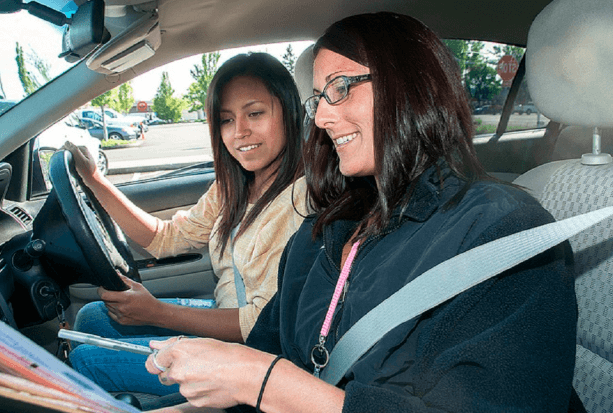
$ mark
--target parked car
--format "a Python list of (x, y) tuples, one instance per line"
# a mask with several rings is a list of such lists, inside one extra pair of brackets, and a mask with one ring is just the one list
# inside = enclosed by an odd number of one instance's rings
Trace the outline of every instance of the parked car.
[(513, 112), (521, 115), (525, 114), (529, 115), (533, 113), (538, 113), (538, 111), (535, 105), (531, 103), (528, 103), (524, 104), (519, 104), (515, 106)]
[[(130, 126), (108, 125), (107, 123), (107, 138), (113, 140), (134, 140), (139, 138), (141, 133), (139, 129)], [(80, 120), (81, 126), (85, 129), (94, 137), (100, 140), (104, 140), (104, 133), (103, 124), (97, 120), (84, 118)]]
[(105, 176), (108, 172), (108, 159), (100, 145), (100, 140), (95, 138), (87, 131), (80, 128), (78, 119), (73, 113), (50, 127), (38, 135), (35, 146), (39, 151), (56, 151), (62, 147), (67, 140), (78, 146), (85, 146), (97, 161), (98, 168)]
[[(34, 148), (39, 151), (55, 152), (63, 146), (67, 140), (78, 146), (85, 146), (97, 161), (97, 165), (100, 171), (105, 175), (108, 173), (108, 158), (101, 147), (100, 140), (94, 138), (91, 134), (84, 130), (78, 117), (75, 113), (71, 113), (38, 135), (34, 144)], [(0, 100), (0, 115), (18, 103), (17, 101)]]
[(137, 113), (129, 113), (125, 115), (126, 118), (131, 119), (136, 119), (143, 122), (147, 125), (155, 125), (168, 123), (157, 117), (156, 113), (149, 113), (151, 112), (143, 113), (139, 112)]
[(476, 107), (478, 108), (474, 109), (473, 114), (490, 114), (494, 115), (499, 114), (502, 112), (502, 107), (499, 105), (483, 105), (485, 106)]
[[(107, 125), (116, 126), (126, 126), (140, 129), (140, 124), (143, 123), (138, 120), (132, 119), (125, 119), (122, 117), (115, 117), (108, 115), (113, 112), (110, 112), (105, 111), (105, 120)], [(102, 116), (100, 111), (93, 109), (85, 109), (78, 111), (78, 115), (81, 120), (89, 119), (102, 123), (103, 121)]]
[(105, 108), (105, 115), (110, 118), (115, 122), (126, 122), (130, 124), (135, 122), (143, 134), (148, 131), (148, 126), (147, 122), (143, 119), (121, 114), (115, 110), (110, 108)]
[[(237, 47), (275, 42), (317, 39), (330, 23), (356, 13), (386, 10), (408, 14), (422, 20), (443, 38), (494, 42), (519, 48), (526, 47), (532, 22), (543, 9), (562, 0), (460, 0), (456, 1), (440, 0), (325, 0), (246, 0), (234, 2), (204, 2), (197, 0), (107, 0), (104, 21), (93, 19), (101, 33), (106, 31), (112, 39), (103, 45), (84, 45), (85, 50), (63, 50), (69, 64), (53, 53), (54, 64), (70, 66), (23, 100), (23, 89), (5, 97), (17, 99), (19, 103), (0, 116), (0, 171), (12, 170), (4, 180), (6, 193), (0, 207), (0, 298), (3, 305), (0, 317), (53, 354), (57, 354), (57, 318), (64, 316), (70, 325), (81, 306), (98, 299), (97, 289), (87, 278), (96, 268), (88, 262), (90, 251), (84, 251), (74, 239), (68, 224), (71, 215), (62, 213), (60, 200), (71, 199), (83, 200), (79, 187), (70, 185), (71, 194), (36, 189), (34, 139), (62, 118), (122, 83), (186, 57)], [(559, 180), (529, 178), (531, 172), (551, 168), (551, 160), (559, 161), (571, 158), (573, 163), (580, 166), (585, 153), (588, 160), (613, 152), (613, 129), (602, 129), (602, 153), (592, 153), (593, 126), (583, 118), (571, 126), (552, 120), (546, 127), (507, 132), (508, 118), (516, 103), (508, 100), (505, 113), (490, 126), (500, 129), (474, 138), (477, 157), (491, 176), (530, 188), (540, 201), (554, 206), (556, 220), (565, 213), (563, 206), (582, 212), (613, 203), (611, 175), (600, 181), (591, 177), (603, 170), (611, 170), (611, 165), (590, 166), (583, 176), (565, 176), (563, 170)], [(572, 248), (580, 248), (576, 263), (598, 270), (597, 280), (578, 272), (575, 281), (582, 321), (578, 323), (577, 358), (575, 385), (589, 413), (601, 413), (613, 410), (613, 325), (611, 321), (612, 252), (611, 221), (598, 228), (605, 238), (586, 250), (575, 241)], [(129, 240), (122, 251), (134, 261), (146, 288), (157, 297), (212, 298), (216, 283), (207, 248), (168, 260), (156, 260)], [(194, 206), (216, 176), (211, 168), (196, 165), (190, 169), (121, 185), (117, 188), (144, 210), (164, 220), (178, 210)], [(563, 55), (565, 64), (545, 66), (546, 77), (529, 87), (544, 86), (556, 71), (589, 77), (600, 71), (613, 80), (612, 65), (597, 66), (597, 70), (578, 70), (572, 63), (612, 56), (613, 43), (609, 23), (571, 31), (567, 20), (560, 19), (556, 26), (575, 36), (597, 27), (605, 34), (580, 42), (564, 52), (552, 51), (547, 56)], [(30, 44), (15, 36), (21, 33), (41, 33), (51, 25), (24, 12), (20, 14), (0, 14), (1, 45)], [(33, 258), (30, 267), (16, 268), (14, 256), (23, 255), (37, 229), (49, 236), (51, 246), (43, 258)], [(611, 16), (610, 1), (569, 0), (574, 9), (595, 11)], [(71, 44), (60, 37), (38, 34), (41, 45), (37, 51)], [(86, 5), (93, 2), (58, 0), (45, 2), (57, 12), (77, 9), (76, 3)], [(583, 193), (570, 200), (558, 200), (570, 183), (584, 184)], [(466, 375), (479, 376), (479, 370), (498, 367), (466, 364), (459, 366)], [(581, 88), (587, 101), (597, 103), (598, 88)], [(10, 13), (21, 1), (0, 1), (0, 12)], [(485, 400), (475, 409), (504, 411), (504, 406), (490, 406)], [(416, 398), (416, 410), (438, 409)], [(463, 354), (482, 351), (476, 346), (453, 349)], [(596, 41), (601, 52), (580, 54)], [(307, 75), (304, 92), (308, 96), (314, 92)], [(538, 365), (543, 353), (525, 355)], [(17, 17), (29, 20), (16, 26), (7, 23)], [(499, 109), (481, 108), (476, 113), (499, 113)], [(407, 382), (407, 387), (420, 396), (423, 390)], [(94, 237), (83, 229), (78, 236), (91, 241)], [(7, 74), (2, 71), (3, 95), (7, 88)], [(505, 377), (502, 370), (500, 379), (522, 381), (522, 377)], [(513, 82), (520, 82), (525, 74), (520, 69)], [(64, 264), (74, 254), (75, 267)], [(95, 217), (100, 216), (92, 209), (80, 209)], [(555, 341), (556, 325), (551, 325), (551, 339)], [(143, 49), (128, 59), (124, 53)], [(610, 81), (600, 88), (610, 94)], [(551, 199), (539, 198), (548, 189)], [(560, 142), (567, 141), (566, 149), (561, 151)], [(440, 365), (441, 375), (449, 366)], [(577, 111), (578, 102), (568, 105)], [(98, 249), (104, 251), (105, 237)], [(587, 243), (591, 235), (580, 241)]]

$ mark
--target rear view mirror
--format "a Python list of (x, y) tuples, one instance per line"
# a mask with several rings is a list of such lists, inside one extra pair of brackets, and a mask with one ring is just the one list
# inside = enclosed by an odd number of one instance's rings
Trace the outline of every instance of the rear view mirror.
[(104, 43), (110, 39), (110, 35), (104, 26), (104, 0), (90, 0), (81, 5), (72, 17), (70, 22), (64, 29), (62, 45), (62, 52), (59, 56), (71, 63), (77, 62), (88, 54), (98, 46)]

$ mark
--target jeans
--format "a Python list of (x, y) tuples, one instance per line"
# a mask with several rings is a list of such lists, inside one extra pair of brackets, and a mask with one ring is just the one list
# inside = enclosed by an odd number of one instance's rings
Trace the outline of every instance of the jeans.
[[(73, 349), (69, 355), (69, 359), (74, 369), (90, 379), (109, 392), (135, 392), (151, 394), (162, 396), (179, 392), (179, 385), (165, 386), (160, 383), (158, 377), (147, 372), (144, 364), (148, 356), (122, 351), (110, 350), (86, 344), (82, 344), (72, 341)], [(85, 305), (77, 314), (74, 329), (82, 332), (120, 340), (139, 345), (148, 346), (150, 340), (161, 340), (180, 335), (179, 331), (149, 326), (125, 326), (113, 321), (108, 315), (104, 302), (98, 301)], [(185, 306), (204, 308), (215, 308), (215, 300), (183, 299), (161, 299), (162, 301)]]

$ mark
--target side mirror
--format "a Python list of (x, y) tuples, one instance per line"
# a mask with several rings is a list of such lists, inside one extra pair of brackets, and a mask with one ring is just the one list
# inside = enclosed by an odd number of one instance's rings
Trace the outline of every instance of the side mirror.
[(53, 148), (42, 147), (34, 150), (32, 158), (33, 165), (32, 176), (32, 195), (40, 195), (47, 194), (53, 188), (49, 178), (49, 166), (51, 157), (57, 151)]

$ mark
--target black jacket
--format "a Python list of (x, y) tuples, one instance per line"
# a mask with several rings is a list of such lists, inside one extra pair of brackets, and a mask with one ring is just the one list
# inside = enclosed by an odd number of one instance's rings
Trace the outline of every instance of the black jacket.
[[(351, 368), (340, 385), (347, 392), (343, 412), (566, 412), (572, 392), (577, 312), (570, 245), (565, 243), (461, 294), (417, 318), (400, 325), (385, 336)], [(512, 186), (483, 181), (472, 184), (459, 203), (449, 208), (444, 207), (465, 184), (448, 173), (442, 187), (434, 167), (421, 176), (405, 212), (397, 211), (389, 227), (380, 235), (363, 242), (354, 261), (344, 302), (339, 304), (326, 346), (330, 351), (341, 336), (367, 312), (400, 288), (430, 268), (460, 253), (501, 237), (554, 220), (532, 197)], [(246, 344), (285, 357), (308, 371), (313, 371), (310, 353), (317, 340), (338, 277), (342, 247), (354, 231), (357, 223), (338, 220), (313, 241), (311, 233), (314, 217), (308, 217), (287, 245), (280, 264), (279, 291), (262, 312)], [(457, 277), (471, 268), (458, 268)]]

